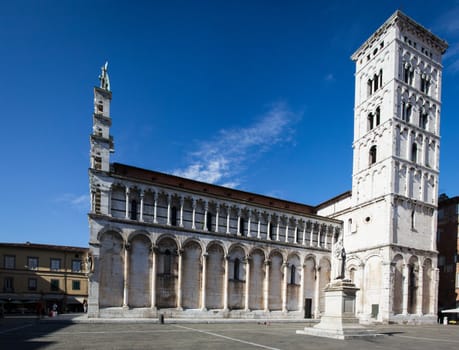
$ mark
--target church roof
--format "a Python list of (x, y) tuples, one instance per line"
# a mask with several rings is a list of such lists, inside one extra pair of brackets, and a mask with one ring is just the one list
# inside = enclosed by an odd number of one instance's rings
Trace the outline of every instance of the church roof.
[(210, 197), (221, 198), (245, 203), (248, 205), (256, 205), (264, 207), (274, 210), (290, 211), (296, 214), (311, 216), (317, 216), (316, 212), (316, 207), (295, 202), (239, 190), (185, 178), (173, 175), (135, 167), (118, 163), (113, 163), (111, 167), (112, 177), (120, 177), (124, 179), (132, 179), (154, 185), (160, 185), (166, 187), (193, 192), (197, 194)]

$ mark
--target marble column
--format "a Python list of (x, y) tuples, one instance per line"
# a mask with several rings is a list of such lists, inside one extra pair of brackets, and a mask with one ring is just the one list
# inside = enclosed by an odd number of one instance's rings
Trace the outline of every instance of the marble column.
[(402, 313), (405, 315), (409, 314), (408, 313), (408, 303), (409, 283), (409, 267), (406, 263), (403, 268), (403, 300)]
[(416, 302), (417, 302), (416, 308), (416, 312), (419, 316), (423, 314), (423, 287), (423, 266), (419, 265), (418, 275), (417, 284), (417, 298)]
[(125, 194), (125, 199), (126, 203), (125, 208), (125, 218), (128, 219), (129, 219), (129, 208), (130, 192), (129, 187), (126, 187)]
[(226, 233), (229, 234), (230, 234), (230, 215), (231, 209), (228, 205), (227, 208), (227, 212), (226, 229)]
[(151, 269), (151, 308), (156, 309), (156, 265), (157, 267), (156, 258), (156, 252), (157, 248), (154, 246), (152, 246), (151, 249), (152, 268)]
[(123, 307), (128, 307), (129, 289), (129, 256), (128, 252), (129, 248), (129, 244), (126, 243), (124, 247), (124, 261), (123, 282)]
[(209, 207), (207, 200), (204, 204), (204, 218), (203, 229), (204, 231), (208, 231), (207, 223), (208, 217), (208, 205)]
[(320, 317), (320, 277), (321, 279), (320, 271), (320, 267), (316, 267), (315, 273), (316, 275), (315, 285), (314, 304), (314, 318), (317, 319)]
[(228, 309), (228, 290), (229, 270), (229, 257), (227, 254), (225, 257), (225, 270), (224, 274), (223, 293), (223, 307), (226, 312)]
[(169, 193), (167, 196), (167, 225), (171, 225), (171, 196)]
[(246, 257), (245, 262), (245, 287), (245, 311), (250, 311), (249, 307), (249, 303), (250, 283), (250, 258), (248, 257)]
[(265, 266), (265, 270), (264, 289), (264, 310), (265, 312), (269, 312), (269, 285), (270, 265), (270, 260), (268, 259), (264, 261)]
[(139, 219), (142, 223), (144, 221), (143, 217), (144, 207), (144, 190), (141, 190), (140, 193), (140, 215)]
[(248, 210), (248, 215), (247, 232), (247, 237), (251, 237), (251, 218), (252, 214), (251, 210)]
[(201, 290), (201, 308), (202, 312), (207, 310), (206, 305), (206, 273), (207, 259), (208, 255), (209, 254), (206, 253), (202, 254), (202, 271)]
[(158, 223), (157, 218), (157, 208), (158, 196), (158, 192), (155, 192), (154, 195), (154, 210), (153, 214), (154, 218), (153, 217), (153, 221), (156, 225)]
[(177, 290), (177, 308), (178, 310), (182, 310), (182, 256), (183, 252), (182, 250), (178, 250), (178, 271)]
[(192, 199), (192, 229), (194, 230), (196, 229), (196, 225), (195, 221), (196, 217), (196, 204), (197, 204), (195, 199)]
[(288, 273), (288, 264), (285, 260), (282, 266), (283, 272), (282, 291), (281, 289), (282, 295), (282, 312), (287, 312), (287, 285), (288, 281), (287, 277)]

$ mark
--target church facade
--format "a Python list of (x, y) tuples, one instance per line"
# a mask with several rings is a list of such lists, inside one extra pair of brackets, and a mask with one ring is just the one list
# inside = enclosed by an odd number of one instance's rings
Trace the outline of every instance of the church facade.
[(112, 120), (110, 114), (111, 92), (105, 65), (100, 86), (94, 89), (94, 107), (90, 170), (91, 210), (89, 214), (91, 264), (88, 317), (157, 317), (160, 313), (167, 317), (224, 318), (319, 318), (324, 309), (324, 287), (335, 277), (332, 247), (343, 242), (347, 255), (345, 275), (358, 286), (356, 313), (363, 322), (430, 322), (435, 320), (438, 282), (437, 255), (435, 246), (439, 165), (439, 123), (441, 103), (441, 57), (447, 47), (446, 43), (397, 10), (351, 57), (356, 63), (356, 87), (354, 129), (354, 158), (352, 190), (315, 207), (228, 188), (116, 163), (110, 163), (110, 155), (114, 148), (110, 128)]

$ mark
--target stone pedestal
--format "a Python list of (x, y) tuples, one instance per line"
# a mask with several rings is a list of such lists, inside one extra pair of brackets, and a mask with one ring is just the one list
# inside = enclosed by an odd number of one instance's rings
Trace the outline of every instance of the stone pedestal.
[(313, 327), (305, 327), (304, 330), (298, 330), (296, 334), (304, 334), (339, 339), (348, 339), (360, 337), (374, 337), (380, 335), (371, 330), (369, 330), (359, 324), (359, 320), (355, 315), (355, 307), (356, 293), (359, 289), (349, 280), (336, 280), (325, 287), (325, 311), (319, 323)]

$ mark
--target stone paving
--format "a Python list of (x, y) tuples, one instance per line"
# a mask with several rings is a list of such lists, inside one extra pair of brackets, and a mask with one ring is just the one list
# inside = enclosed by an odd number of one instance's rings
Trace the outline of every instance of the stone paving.
[(295, 334), (296, 330), (304, 328), (305, 323), (279, 322), (229, 322), (222, 320), (218, 323), (199, 323), (192, 320), (165, 320), (165, 324), (160, 324), (155, 320), (115, 320), (100, 322), (86, 319), (85, 315), (74, 317), (64, 315), (54, 318), (49, 318), (40, 320), (24, 317), (0, 319), (0, 349), (182, 349), (269, 349), (273, 350), (282, 349), (389, 349), (419, 350), (430, 349), (457, 349), (459, 345), (459, 327), (452, 325), (408, 326), (394, 325), (380, 325), (372, 327), (385, 336), (371, 339), (338, 340)]

